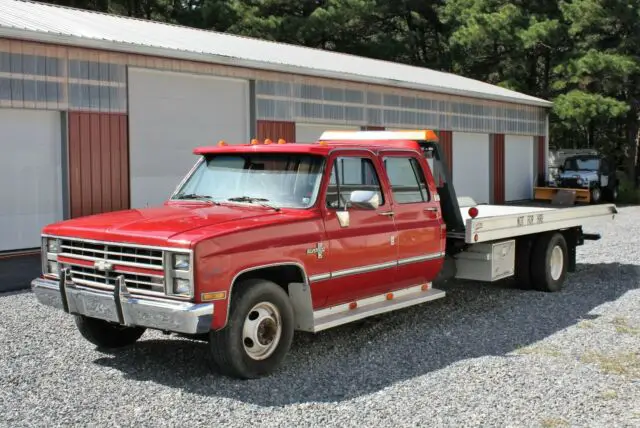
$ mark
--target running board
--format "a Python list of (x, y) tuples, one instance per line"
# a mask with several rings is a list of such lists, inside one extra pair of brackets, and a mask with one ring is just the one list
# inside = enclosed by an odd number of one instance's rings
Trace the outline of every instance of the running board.
[(431, 283), (419, 286), (415, 286), (379, 295), (348, 303), (314, 311), (313, 332), (317, 332), (372, 316), (389, 312), (445, 297), (446, 293), (441, 290), (431, 288)]

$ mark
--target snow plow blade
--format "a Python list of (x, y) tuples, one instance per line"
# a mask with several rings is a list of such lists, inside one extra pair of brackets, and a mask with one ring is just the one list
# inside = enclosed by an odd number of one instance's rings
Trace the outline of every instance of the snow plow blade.
[(590, 197), (590, 189), (561, 188), (551, 187), (534, 187), (534, 200), (539, 200), (550, 201), (555, 204), (564, 205), (572, 205), (576, 203), (584, 203), (588, 204), (591, 202)]

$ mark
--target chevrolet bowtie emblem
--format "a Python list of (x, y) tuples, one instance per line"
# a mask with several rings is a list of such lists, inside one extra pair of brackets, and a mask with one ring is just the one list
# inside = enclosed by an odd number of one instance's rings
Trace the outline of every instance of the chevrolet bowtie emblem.
[(322, 259), (325, 251), (325, 247), (322, 243), (318, 243), (314, 248), (307, 249), (306, 253), (309, 255), (314, 254), (316, 254), (318, 259)]
[(94, 262), (94, 268), (98, 270), (106, 272), (114, 270), (113, 269), (113, 265), (112, 263), (105, 260), (99, 260)]

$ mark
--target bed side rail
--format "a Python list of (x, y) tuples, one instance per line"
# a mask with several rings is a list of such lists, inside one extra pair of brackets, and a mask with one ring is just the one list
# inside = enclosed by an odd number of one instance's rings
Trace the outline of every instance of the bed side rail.
[(465, 242), (470, 244), (550, 231), (564, 229), (572, 227), (581, 226), (586, 222), (596, 219), (609, 216), (613, 219), (618, 212), (617, 207), (613, 204), (603, 204), (599, 205), (560, 208), (551, 210), (526, 212), (522, 213), (472, 219), (466, 220)]

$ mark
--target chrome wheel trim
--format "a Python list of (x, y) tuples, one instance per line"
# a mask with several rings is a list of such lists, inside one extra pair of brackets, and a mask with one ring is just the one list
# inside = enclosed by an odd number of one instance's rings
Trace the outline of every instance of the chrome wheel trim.
[(552, 250), (549, 264), (550, 274), (553, 280), (556, 281), (559, 279), (563, 271), (564, 265), (564, 256), (561, 246), (555, 245)]
[(255, 360), (263, 360), (271, 356), (278, 346), (282, 335), (282, 320), (280, 312), (276, 306), (269, 302), (260, 302), (252, 307), (248, 312), (243, 324), (242, 339), (244, 350), (249, 357)]

